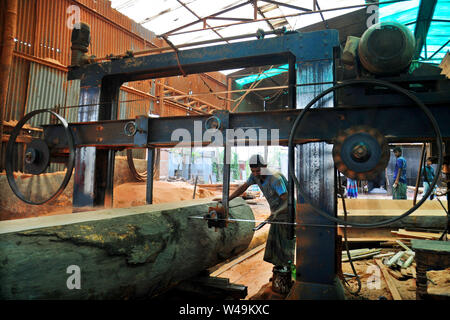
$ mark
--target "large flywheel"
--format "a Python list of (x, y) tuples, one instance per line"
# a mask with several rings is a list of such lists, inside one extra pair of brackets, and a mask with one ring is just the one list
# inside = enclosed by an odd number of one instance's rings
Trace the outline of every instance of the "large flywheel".
[[(75, 156), (74, 140), (66, 119), (54, 112), (46, 109), (33, 111), (24, 116), (13, 129), (8, 142), (6, 152), (6, 173), (9, 185), (16, 196), (26, 203), (36, 205), (43, 204), (55, 199), (64, 191), (70, 180), (73, 171)], [(60, 124), (64, 129), (65, 136), (50, 139), (46, 134), (46, 129), (51, 125)], [(59, 148), (61, 138), (66, 142), (66, 148)]]

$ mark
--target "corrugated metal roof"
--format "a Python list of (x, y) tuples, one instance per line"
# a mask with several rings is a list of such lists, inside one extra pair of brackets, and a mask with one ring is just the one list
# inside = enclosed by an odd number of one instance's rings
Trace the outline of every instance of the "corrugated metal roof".
[[(450, 38), (450, 0), (438, 0), (430, 26), (426, 40), (426, 46), (424, 46), (421, 53), (421, 57), (425, 58), (425, 62), (440, 63), (448, 50), (450, 50), (450, 43), (445, 44)], [(388, 4), (380, 7), (380, 21), (395, 21), (404, 24), (414, 33), (419, 10), (420, 0), (412, 0), (405, 3)], [(434, 53), (442, 47), (444, 46), (440, 51), (433, 56)]]
[[(255, 11), (251, 2), (243, 0), (223, 0), (219, 1), (201, 0), (111, 0), (112, 7), (140, 23), (146, 28), (160, 35), (221, 11), (230, 10), (218, 15), (213, 19), (208, 19), (205, 26), (215, 27), (235, 22), (224, 18), (231, 18), (254, 19)], [(207, 30), (184, 34), (174, 35), (169, 38), (175, 45), (183, 43), (213, 39), (217, 39), (221, 36), (226, 37), (255, 32), (259, 29), (268, 31), (274, 28), (286, 27), (290, 31), (321, 21), (323, 17), (318, 13), (289, 17), (289, 16), (303, 11), (297, 8), (304, 8), (308, 10), (314, 10), (313, 0), (280, 0), (276, 2), (290, 6), (290, 7), (262, 1), (258, 1), (257, 19), (276, 17), (281, 17), (268, 22), (262, 21), (216, 29), (217, 33), (211, 30)], [(318, 0), (320, 9), (326, 9), (365, 4), (365, 0), (338, 0), (332, 1)], [(344, 10), (323, 12), (323, 16), (326, 20), (361, 8), (353, 8)], [(200, 21), (182, 30), (184, 31), (202, 29), (204, 24)], [(237, 8), (229, 10), (238, 5), (242, 5)]]
[[(169, 38), (175, 45), (192, 42), (233, 36), (255, 32), (259, 29), (269, 31), (274, 28), (284, 27), (288, 30), (296, 30), (306, 26), (360, 9), (362, 7), (310, 14), (298, 8), (303, 8), (307, 10), (317, 10), (312, 0), (281, 0), (271, 3), (260, 0), (257, 3), (256, 19), (275, 18), (267, 21), (259, 21), (229, 26), (237, 21), (231, 19), (251, 20), (255, 18), (255, 10), (251, 1), (239, 0), (223, 0), (219, 1), (199, 0), (111, 0), (112, 7), (133, 19), (143, 26), (159, 35), (169, 34)], [(443, 46), (450, 37), (449, 13), (450, 9), (450, 0), (438, 0), (422, 55), (429, 62), (439, 63), (450, 48), (450, 42), (433, 56), (433, 54)], [(405, 0), (398, 3), (381, 5), (379, 12), (381, 21), (396, 21), (406, 25), (414, 33), (421, 0)], [(348, 6), (364, 5), (370, 0), (338, 0), (332, 1), (318, 0), (319, 8), (323, 10)], [(289, 16), (297, 13), (304, 13), (299, 16)], [(216, 16), (215, 14), (222, 11), (226, 11)], [(390, 0), (379, 1), (384, 3)], [(201, 20), (208, 16), (206, 21)], [(216, 17), (210, 18), (211, 14)], [(216, 27), (213, 31), (211, 27)]]

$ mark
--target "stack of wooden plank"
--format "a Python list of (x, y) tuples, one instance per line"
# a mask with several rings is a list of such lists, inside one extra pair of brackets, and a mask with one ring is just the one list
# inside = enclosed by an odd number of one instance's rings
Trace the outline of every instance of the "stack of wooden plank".
[(430, 232), (426, 232), (408, 231), (404, 229), (399, 229), (396, 231), (391, 231), (392, 234), (401, 239), (415, 239), (434, 240), (438, 240), (441, 234), (440, 233)]

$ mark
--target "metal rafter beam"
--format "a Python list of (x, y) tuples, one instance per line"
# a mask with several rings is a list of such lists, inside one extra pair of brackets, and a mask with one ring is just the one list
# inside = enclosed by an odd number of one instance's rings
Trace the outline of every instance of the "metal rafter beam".
[[(322, 20), (324, 23), (326, 28), (329, 29), (329, 27), (327, 21), (326, 21), (322, 12), (320, 12), (320, 17), (321, 15)], [(319, 12), (321, 9), (319, 5), (318, 0), (314, 0), (314, 2), (315, 6), (318, 8)]]
[(204, 19), (207, 20), (221, 20), (238, 21), (252, 21), (255, 19), (245, 18), (227, 17), (208, 17)]
[(430, 60), (438, 53), (446, 46), (450, 43), (450, 40), (449, 40), (437, 50), (428, 58)]
[[(253, 4), (254, 7), (257, 11), (262, 17), (262, 18), (266, 19), (266, 17), (260, 8), (258, 7), (257, 2), (258, 1), (254, 1)], [(275, 30), (274, 26), (272, 24), (270, 21), (271, 20), (266, 20), (266, 22), (271, 29), (274, 30)]]
[(312, 11), (311, 9), (300, 7), (293, 5), (288, 4), (276, 1), (270, 0), (259, 0), (261, 1), (273, 4), (277, 4), (276, 5), (285, 7), (298, 10), (305, 11)]
[[(201, 17), (199, 16), (184, 3), (182, 1), (178, 0), (176, 1), (181, 4), (184, 8), (194, 15), (196, 18), (201, 19)], [(212, 29), (212, 31), (216, 34), (222, 39), (224, 39), (222, 35), (218, 33), (215, 29)], [(206, 19), (205, 21), (205, 25), (209, 27), (211, 27), (210, 25), (206, 23)], [(228, 44), (229, 42), (225, 40)]]
[(416, 41), (416, 48), (415, 52), (414, 59), (418, 59), (426, 42), (426, 38), (428, 33), (431, 22), (436, 6), (438, 0), (421, 0), (417, 17), (417, 21), (416, 26), (414, 33)]
[[(281, 19), (285, 19), (289, 17), (297, 17), (308, 14), (312, 14), (335, 11), (343, 10), (347, 9), (360, 8), (367, 7), (372, 5), (387, 4), (410, 1), (412, 0), (391, 0), (387, 1), (377, 2), (355, 5), (342, 7), (339, 7), (313, 11), (312, 10), (308, 11), (274, 17), (267, 18), (248, 21), (237, 22), (235, 23), (216, 26), (210, 28), (206, 28), (198, 29), (176, 32), (177, 31), (192, 25), (198, 23), (199, 21), (194, 22), (166, 33), (164, 34), (178, 35), (182, 34), (189, 33), (214, 29), (224, 28), (238, 25), (258, 22), (270, 20)], [(211, 18), (209, 16), (205, 18)], [(162, 37), (159, 34), (158, 37)]]
[[(170, 35), (175, 32), (179, 30), (183, 29), (198, 23), (205, 20), (205, 19), (219, 15), (230, 11), (246, 5), (252, 2), (248, 1), (245, 1), (245, 2), (220, 11), (203, 18), (199, 18), (198, 20), (192, 22), (176, 28), (164, 33), (164, 35)], [(211, 29), (214, 27), (210, 27)]]

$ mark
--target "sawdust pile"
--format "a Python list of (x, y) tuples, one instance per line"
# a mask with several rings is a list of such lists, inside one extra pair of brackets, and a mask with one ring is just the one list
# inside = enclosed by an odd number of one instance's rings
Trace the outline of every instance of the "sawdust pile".
[[(73, 181), (70, 182), (62, 194), (56, 199), (44, 205), (31, 205), (23, 202), (13, 194), (6, 180), (5, 175), (0, 175), (0, 187), (2, 194), (0, 197), (0, 220), (9, 220), (69, 213), (72, 213), (72, 205)], [(153, 199), (153, 203), (165, 203), (193, 199), (194, 186), (186, 182), (181, 182), (154, 181)], [(114, 207), (119, 208), (137, 206), (146, 204), (146, 182), (127, 183), (119, 184), (114, 188)], [(198, 187), (197, 186), (195, 199), (216, 197), (222, 194)], [(64, 173), (58, 174), (47, 174), (46, 181), (52, 185), (59, 186)], [(54, 176), (59, 179), (51, 179), (48, 178)]]
[[(381, 275), (380, 287), (367, 285), (372, 279), (373, 281), (374, 271), (378, 269), (373, 259), (366, 259), (368, 260), (354, 261), (355, 268), (361, 280), (362, 288), (358, 296), (353, 296), (347, 291), (345, 291), (346, 299), (353, 300), (378, 300), (383, 297), (389, 300), (393, 299), (383, 275)], [(427, 276), (430, 280), (427, 287), (430, 294), (445, 295), (450, 296), (450, 268), (442, 270), (431, 270), (427, 272)], [(416, 300), (416, 279), (412, 278), (404, 280), (400, 280), (393, 278), (391, 279), (397, 288), (402, 300)], [(353, 273), (349, 263), (342, 263), (342, 269), (344, 273)], [(357, 281), (352, 279), (348, 281), (351, 285), (351, 290), (356, 290), (357, 286)]]
[[(184, 182), (180, 182), (154, 181), (153, 190), (153, 204), (172, 202), (193, 199), (194, 186)], [(114, 207), (120, 208), (125, 207), (145, 205), (146, 201), (146, 183), (139, 183), (125, 183), (114, 188)], [(196, 187), (196, 192), (195, 199), (204, 198), (212, 198), (221, 194), (217, 193), (201, 188)]]

